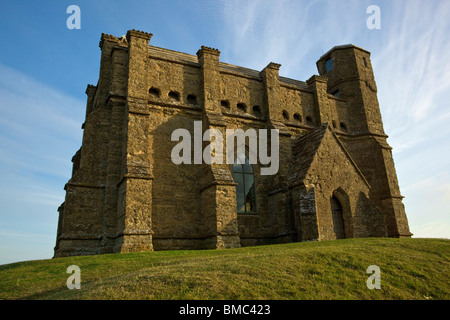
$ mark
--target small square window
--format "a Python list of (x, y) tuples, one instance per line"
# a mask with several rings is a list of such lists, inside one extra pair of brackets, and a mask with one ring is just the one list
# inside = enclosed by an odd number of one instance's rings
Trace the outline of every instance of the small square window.
[(230, 104), (228, 100), (221, 100), (221, 106), (226, 108), (228, 109), (230, 108)]

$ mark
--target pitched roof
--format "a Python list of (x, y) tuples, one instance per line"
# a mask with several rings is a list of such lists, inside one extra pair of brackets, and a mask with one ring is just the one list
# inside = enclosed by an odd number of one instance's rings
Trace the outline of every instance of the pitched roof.
[(354, 167), (357, 172), (366, 184), (370, 187), (370, 186), (366, 179), (348, 152), (345, 147), (334, 133), (328, 123), (325, 123), (320, 126), (315, 128), (309, 133), (303, 136), (298, 137), (292, 144), (292, 150), (293, 160), (292, 167), (293, 171), (289, 179), (292, 185), (295, 185), (302, 182), (310, 168), (319, 147), (328, 128), (330, 128), (331, 133), (339, 147), (340, 147)]
[(308, 171), (310, 167), (319, 146), (327, 129), (328, 125), (329, 124), (325, 123), (320, 126), (315, 128), (309, 133), (303, 136), (298, 137), (293, 143), (292, 147), (293, 163), (292, 168), (295, 170), (293, 174), (290, 178), (295, 180), (299, 179), (302, 180)]

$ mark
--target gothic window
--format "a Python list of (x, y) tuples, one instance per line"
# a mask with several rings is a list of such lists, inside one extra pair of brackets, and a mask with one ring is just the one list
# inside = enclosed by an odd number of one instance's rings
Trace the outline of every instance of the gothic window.
[(344, 223), (342, 206), (338, 199), (334, 196), (331, 199), (331, 206), (332, 216), (333, 226), (334, 232), (336, 236), (336, 239), (346, 239), (345, 234)]
[(255, 179), (253, 165), (249, 163), (248, 157), (244, 154), (238, 154), (235, 164), (233, 166), (232, 172), (234, 181), (238, 184), (236, 187), (236, 193), (237, 213), (243, 214), (248, 213), (256, 213), (256, 202)]

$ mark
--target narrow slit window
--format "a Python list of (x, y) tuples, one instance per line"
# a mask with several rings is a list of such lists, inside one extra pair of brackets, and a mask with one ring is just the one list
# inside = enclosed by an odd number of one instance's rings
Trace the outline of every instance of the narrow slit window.
[(365, 57), (361, 58), (363, 59), (363, 63), (364, 67), (367, 67), (368, 66), (367, 61)]

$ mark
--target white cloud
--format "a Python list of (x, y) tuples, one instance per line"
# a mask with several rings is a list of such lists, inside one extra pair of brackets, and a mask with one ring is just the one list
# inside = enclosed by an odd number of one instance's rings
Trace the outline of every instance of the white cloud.
[(448, 92), (450, 88), (450, 79), (447, 75), (450, 71), (450, 42), (448, 41), (449, 23), (443, 24), (450, 12), (450, 3), (443, 1), (437, 2), (410, 1), (406, 3), (399, 1), (387, 10), (395, 11), (391, 15), (396, 18), (385, 22), (382, 29), (384, 41), (380, 51), (373, 58), (383, 109), (386, 120), (386, 129), (400, 130), (399, 124), (408, 125), (420, 123), (429, 117), (442, 114), (449, 111), (448, 104), (441, 101), (436, 101), (435, 97), (444, 92)]
[[(304, 59), (314, 47), (317, 53), (316, 59), (320, 57), (321, 45), (317, 46), (317, 41), (322, 42), (323, 38), (312, 36), (310, 26), (314, 19), (314, 11), (318, 11), (321, 1), (310, 1), (306, 2), (292, 1), (261, 1), (257, 0), (241, 2), (236, 0), (223, 2), (222, 8), (224, 25), (222, 35), (227, 46), (223, 50), (223, 59), (231, 59), (233, 63), (258, 70), (262, 69), (270, 62), (282, 63), (281, 75), (292, 76), (301, 72), (304, 66)], [(333, 21), (325, 18), (314, 26), (314, 30), (318, 33), (317, 29), (325, 29), (325, 26)], [(310, 70), (315, 74), (315, 65), (313, 60)]]
[(448, 42), (450, 5), (449, 1), (435, 1), (431, 2), (417, 1), (397, 1), (381, 10), (392, 18), (384, 20), (382, 25), (383, 45), (378, 53), (372, 56), (378, 88), (378, 94), (386, 133), (390, 136), (389, 141), (392, 147), (402, 194), (406, 197), (404, 201), (411, 230), (417, 237), (450, 237), (450, 217), (448, 210), (450, 183), (450, 150), (447, 145), (450, 138), (450, 107), (447, 96), (450, 91), (450, 62), (450, 42)]

